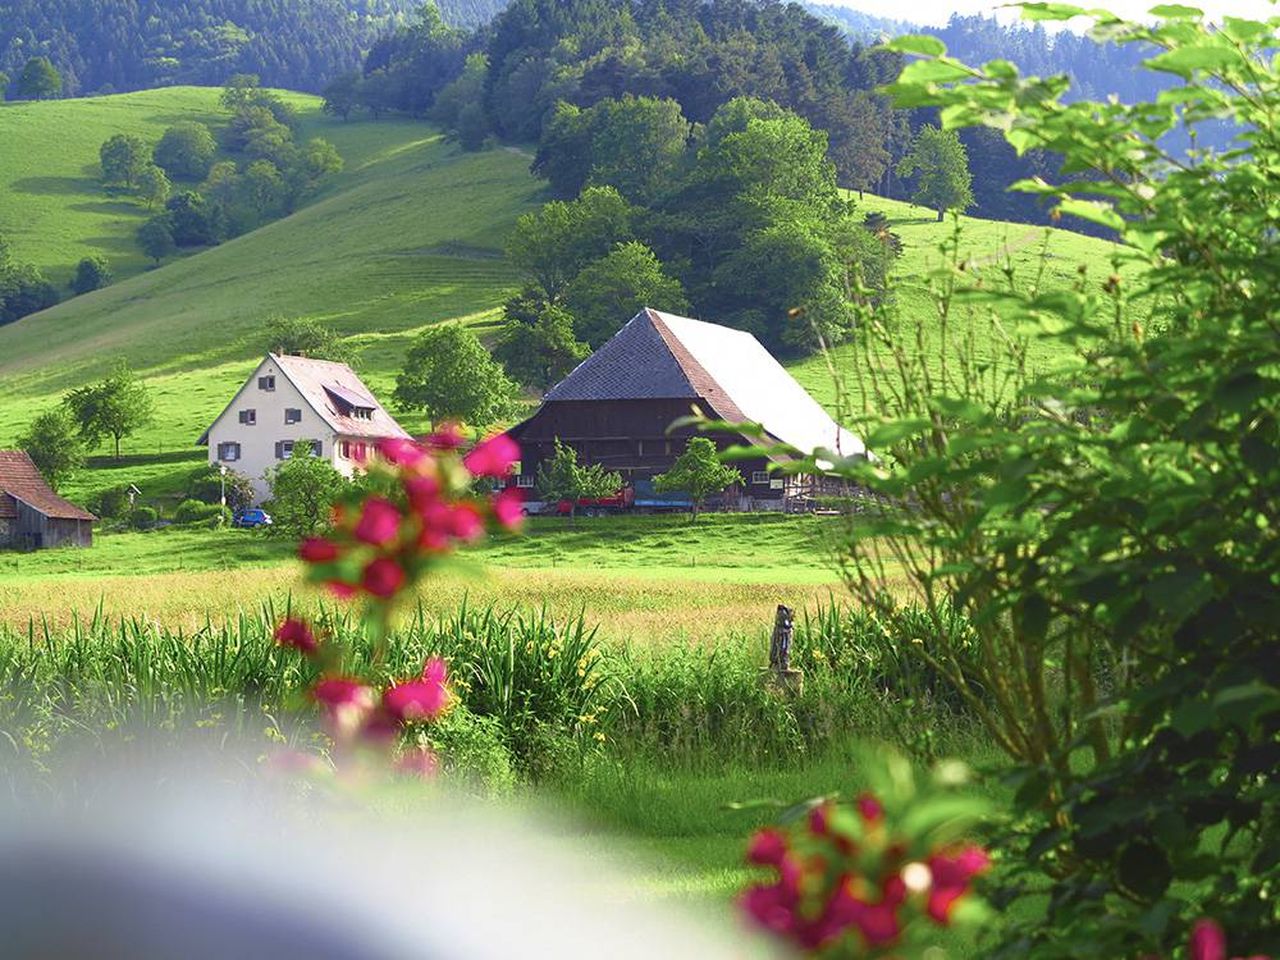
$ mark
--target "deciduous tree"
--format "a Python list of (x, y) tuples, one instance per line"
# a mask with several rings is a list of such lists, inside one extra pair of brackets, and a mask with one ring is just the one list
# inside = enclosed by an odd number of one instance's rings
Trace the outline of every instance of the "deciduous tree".
[(576, 448), (565, 444), (557, 437), (554, 441), (554, 453), (551, 459), (539, 465), (536, 476), (536, 488), (543, 500), (553, 503), (568, 502), (570, 506), (570, 517), (576, 516), (577, 501), (581, 499), (599, 499), (615, 495), (622, 487), (622, 479), (620, 473), (608, 471), (602, 464), (579, 465)]
[(70, 288), (78, 295), (90, 292), (109, 285), (112, 281), (112, 274), (106, 260), (99, 256), (85, 257), (79, 262), (75, 275), (70, 284)]
[(131, 188), (137, 184), (138, 177), (148, 161), (148, 150), (146, 144), (140, 137), (122, 134), (115, 134), (102, 144), (99, 153), (104, 182), (109, 185), (119, 185)]
[(394, 395), (401, 408), (423, 410), (432, 421), (459, 420), (477, 427), (484, 427), (501, 419), (513, 409), (516, 387), (472, 331), (457, 324), (448, 324), (430, 328), (420, 335), (407, 355), (404, 368), (398, 377)]
[(696, 520), (708, 496), (722, 492), (731, 485), (744, 483), (739, 471), (720, 462), (714, 442), (706, 437), (693, 437), (689, 441), (685, 450), (677, 459), (668, 471), (654, 478), (655, 489), (661, 492), (683, 492), (690, 496), (692, 503), (692, 519)]
[(55, 96), (62, 91), (63, 77), (46, 56), (31, 57), (24, 66), (17, 80), (17, 92), (20, 97), (38, 99)]
[(166, 257), (175, 253), (177, 249), (169, 219), (165, 214), (150, 219), (138, 229), (137, 236), (139, 244), (146, 255), (152, 259), (157, 267)]
[(208, 174), (216, 153), (217, 145), (207, 125), (192, 121), (184, 121), (168, 128), (153, 150), (153, 161), (170, 177), (177, 180), (202, 181)]
[(169, 179), (164, 170), (153, 163), (147, 163), (137, 175), (137, 188), (138, 196), (146, 203), (149, 208), (154, 208), (164, 205), (170, 196), (171, 184)]
[(550, 202), (538, 211), (520, 216), (507, 246), (508, 255), (513, 263), (539, 284), (548, 298), (555, 299), (586, 264), (608, 253), (616, 244), (633, 238), (632, 208), (616, 189), (611, 187), (589, 187), (575, 200)]
[(106, 378), (97, 383), (73, 390), (64, 397), (64, 403), (79, 425), (80, 435), (89, 448), (96, 447), (104, 437), (113, 437), (115, 459), (120, 459), (120, 441), (152, 421), (153, 405), (150, 393), (125, 362), (119, 361)]
[(265, 505), (272, 518), (272, 533), (292, 537), (306, 536), (324, 530), (331, 524), (333, 505), (349, 482), (325, 459), (314, 454), (312, 440), (299, 440), (294, 442), (290, 457), (269, 472), (271, 498)]
[(560, 307), (535, 296), (515, 298), (506, 305), (507, 327), (502, 340), (495, 349), (494, 354), (510, 376), (520, 383), (537, 388), (545, 388), (559, 381), (589, 354), (590, 348), (575, 337), (573, 316)]
[(689, 305), (679, 281), (667, 275), (657, 257), (649, 247), (636, 240), (619, 244), (605, 256), (585, 266), (567, 287), (564, 296), (565, 307), (573, 317), (575, 336), (595, 349), (613, 336), (625, 322), (646, 306), (679, 314), (688, 311)]
[(350, 364), (355, 361), (355, 351), (340, 339), (332, 330), (313, 318), (273, 316), (266, 321), (263, 343), (266, 350), (273, 353), (308, 357)]
[(951, 210), (962, 211), (973, 205), (972, 178), (965, 148), (955, 130), (941, 130), (931, 125), (925, 125), (920, 129), (909, 152), (898, 164), (898, 175), (917, 178), (911, 201), (936, 210), (938, 222)]
[(40, 414), (33, 420), (28, 429), (18, 440), (18, 446), (27, 453), (48, 482), (55, 490), (84, 463), (84, 447), (75, 421), (65, 407), (55, 407)]

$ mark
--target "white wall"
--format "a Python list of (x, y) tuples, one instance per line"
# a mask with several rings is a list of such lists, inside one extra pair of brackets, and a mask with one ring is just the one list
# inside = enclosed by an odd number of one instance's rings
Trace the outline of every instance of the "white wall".
[[(283, 461), (276, 459), (276, 442), (284, 440), (319, 440), (322, 444), (322, 456), (348, 477), (353, 473), (354, 464), (337, 456), (334, 430), (308, 404), (286, 376), (271, 359), (267, 357), (250, 377), (233, 402), (210, 429), (208, 437), (209, 463), (218, 465), (219, 444), (238, 441), (241, 445), (239, 461), (225, 461), (228, 469), (247, 475), (253, 482), (256, 500), (260, 502), (270, 496), (266, 473)], [(286, 425), (284, 419), (286, 408), (301, 409), (302, 415), (300, 422)], [(258, 377), (275, 376), (275, 391), (265, 391), (258, 388)], [(256, 410), (256, 424), (250, 425), (239, 423), (240, 410)]]

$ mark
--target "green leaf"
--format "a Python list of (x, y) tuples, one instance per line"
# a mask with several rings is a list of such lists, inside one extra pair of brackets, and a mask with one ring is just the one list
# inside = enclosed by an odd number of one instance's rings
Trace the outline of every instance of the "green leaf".
[(924, 432), (932, 425), (927, 419), (910, 419), (879, 425), (865, 438), (868, 448), (881, 448), (895, 444)]
[(1223, 46), (1184, 46), (1158, 55), (1146, 61), (1147, 68), (1176, 74), (1189, 79), (1195, 70), (1211, 71), (1228, 66), (1240, 64), (1241, 60), (1239, 53), (1233, 49)]
[(963, 66), (948, 60), (922, 60), (913, 62), (904, 67), (900, 76), (900, 82), (904, 84), (937, 83), (948, 82), (968, 78), (972, 73)]
[(941, 56), (946, 54), (946, 45), (935, 36), (914, 34), (895, 37), (884, 44), (884, 48), (895, 52), (925, 56)]
[(1124, 221), (1109, 203), (1073, 198), (1068, 198), (1061, 201), (1057, 208), (1062, 214), (1074, 216), (1118, 231), (1123, 229)]
[(1151, 8), (1148, 12), (1153, 16), (1165, 19), (1201, 19), (1204, 15), (1203, 10), (1193, 7), (1177, 4), (1163, 4)]
[(1025, 3), (1020, 5), (1023, 19), (1037, 21), (1068, 20), (1078, 16), (1088, 15), (1086, 10), (1077, 6), (1066, 4), (1042, 2), (1044, 3)]

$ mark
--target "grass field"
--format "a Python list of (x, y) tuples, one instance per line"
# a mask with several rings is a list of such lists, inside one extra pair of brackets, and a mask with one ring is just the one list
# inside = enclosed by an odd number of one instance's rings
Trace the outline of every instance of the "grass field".
[[(467, 553), (460, 564), (430, 584), (420, 601), (432, 613), (452, 609), (464, 594), (474, 603), (541, 607), (561, 617), (586, 609), (604, 637), (657, 643), (684, 641), (703, 642), (735, 632), (766, 635), (777, 603), (814, 608), (842, 590), (828, 558), (827, 543), (835, 532), (834, 524), (815, 517), (725, 515), (704, 517), (694, 526), (682, 517), (593, 518), (572, 526), (560, 519), (535, 520), (524, 537), (493, 541)], [(281, 606), (290, 595), (312, 604), (319, 598), (302, 586), (291, 542), (248, 531), (172, 527), (155, 531), (99, 535), (92, 550), (63, 549), (28, 554), (0, 553), (0, 622), (22, 629), (31, 621), (63, 627), (75, 617), (88, 620), (99, 608), (111, 619), (135, 617), (187, 629), (257, 611), (268, 600)]]

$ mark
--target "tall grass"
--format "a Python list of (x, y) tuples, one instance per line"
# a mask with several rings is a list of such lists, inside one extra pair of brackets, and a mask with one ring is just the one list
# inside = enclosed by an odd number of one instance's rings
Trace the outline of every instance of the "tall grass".
[[(420, 606), (398, 628), (385, 658), (375, 666), (361, 621), (349, 608), (323, 607), (317, 626), (349, 649), (347, 668), (387, 681), (417, 674), (430, 654), (445, 656), (468, 717), (482, 718), (521, 772), (537, 776), (587, 754), (674, 769), (707, 769), (732, 764), (778, 768), (803, 764), (844, 738), (883, 739), (928, 752), (947, 750), (969, 737), (971, 725), (901, 645), (918, 641), (925, 620), (885, 624), (830, 604), (802, 617), (795, 637), (795, 660), (805, 671), (803, 688), (791, 690), (763, 682), (768, 642), (763, 635), (731, 634), (712, 644), (600, 646), (582, 611), (563, 618), (538, 610), (467, 604), (440, 616)], [(38, 766), (67, 738), (96, 741), (139, 726), (152, 730), (200, 729), (212, 736), (246, 736), (298, 743), (319, 743), (303, 694), (314, 678), (314, 665), (273, 643), (273, 626), (290, 611), (266, 603), (257, 611), (189, 632), (138, 619), (110, 620), (101, 613), (60, 630), (32, 622), (24, 632), (0, 627), (0, 763), (9, 758)], [(933, 731), (927, 743), (914, 734), (922, 730)]]

